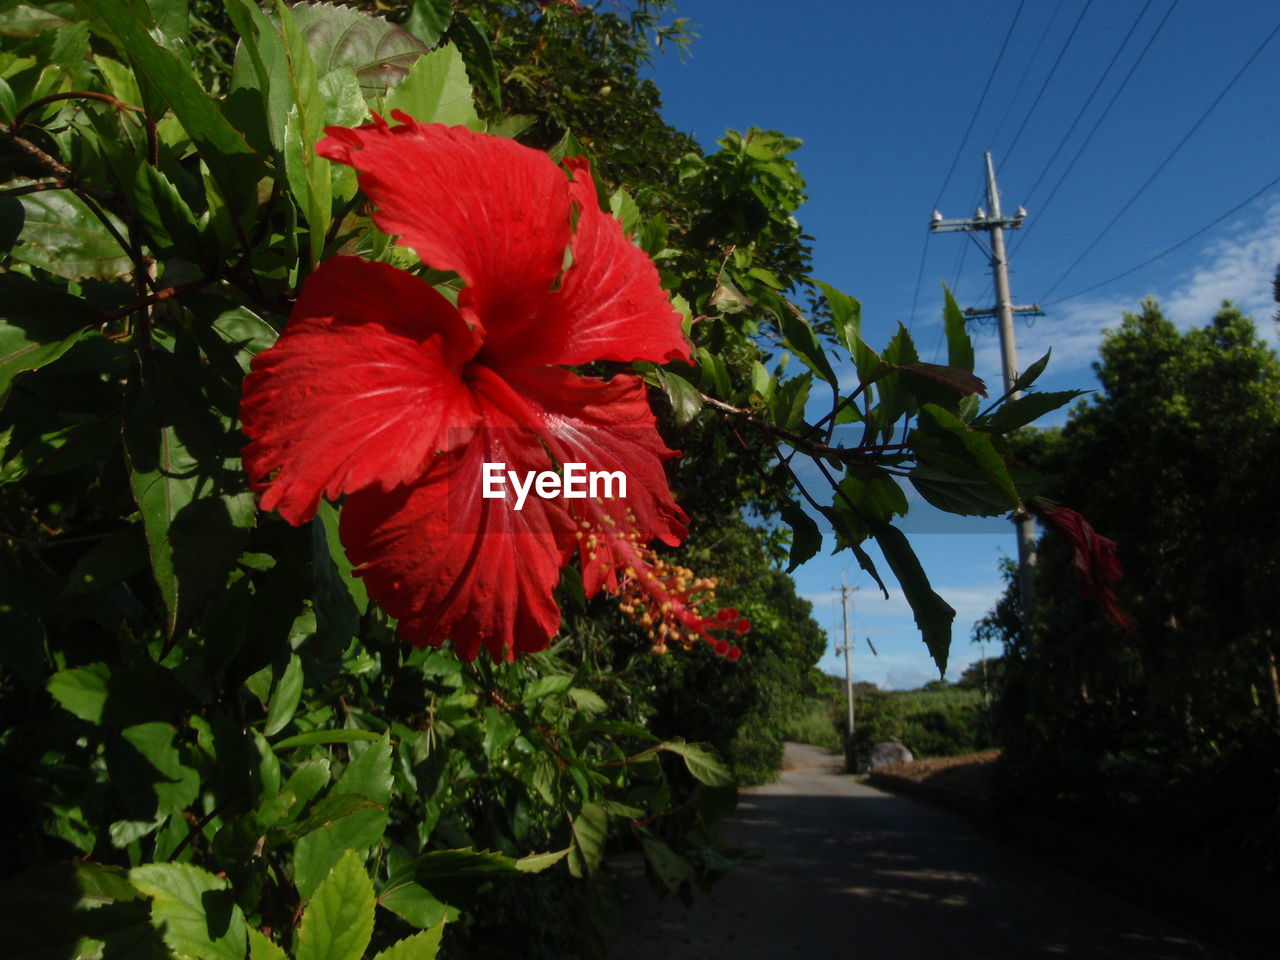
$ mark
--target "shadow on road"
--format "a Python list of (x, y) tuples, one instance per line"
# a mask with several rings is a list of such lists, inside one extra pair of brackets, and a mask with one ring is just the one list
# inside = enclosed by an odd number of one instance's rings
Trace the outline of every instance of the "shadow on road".
[(788, 748), (789, 767), (778, 783), (744, 792), (739, 810), (723, 831), (730, 844), (762, 852), (762, 858), (745, 862), (690, 909), (673, 900), (654, 905), (637, 859), (615, 865), (629, 900), (615, 960), (711, 958), (842, 957), (947, 960), (1056, 957), (1177, 959), (1229, 957), (1194, 940), (1160, 920), (978, 832), (965, 819), (903, 797), (882, 793), (834, 771), (826, 755)]

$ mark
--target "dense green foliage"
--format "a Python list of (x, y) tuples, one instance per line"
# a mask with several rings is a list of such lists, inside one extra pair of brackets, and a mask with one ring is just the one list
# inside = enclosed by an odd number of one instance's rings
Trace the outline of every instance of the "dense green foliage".
[(1252, 323), (1228, 304), (1204, 327), (1180, 333), (1150, 300), (1105, 338), (1096, 368), (1102, 388), (1093, 400), (1075, 407), (1065, 428), (1031, 434), (1020, 445), (1023, 458), (1060, 478), (1055, 497), (1084, 511), (1102, 534), (1117, 539), (1125, 576), (1118, 589), (1120, 602), (1137, 623), (1130, 635), (1106, 623), (1096, 606), (1076, 598), (1068, 557), (1051, 536), (1042, 540), (1036, 603), (1029, 633), (1021, 627), (1012, 589), (979, 629), (990, 639), (1004, 640), (1007, 669), (999, 711), (1005, 789), (1009, 799), (1175, 842), (1193, 851), (1245, 861), (1274, 870), (1280, 866), (1280, 687), (1274, 589), (1280, 570), (1280, 511), (1269, 479), (1280, 469), (1280, 361), (1258, 338)]
[[(1005, 434), (1052, 404), (981, 403), (962, 315), (948, 303), (949, 366), (922, 365), (905, 330), (879, 355), (861, 340), (858, 301), (807, 277), (809, 251), (793, 213), (804, 197), (793, 140), (773, 131), (729, 132), (709, 156), (658, 117), (656, 92), (638, 77), (656, 30), (675, 43), (680, 27), (657, 23), (665, 4), (640, 2), (627, 17), (554, 4), (421, 1), (397, 9), (403, 28), (350, 6), (198, 0), (0, 1), (0, 658), (2, 942), (15, 957), (173, 957), (334, 960), (423, 957), (469, 957), (600, 955), (620, 906), (601, 864), (610, 845), (638, 845), (657, 891), (686, 899), (731, 865), (714, 826), (733, 807), (735, 780), (767, 780), (778, 762), (781, 726), (804, 692), (822, 637), (780, 566), (812, 556), (824, 541), (817, 517), (872, 571), (861, 543), (875, 538), (910, 599), (933, 657), (945, 665), (953, 616), (891, 521), (906, 510), (900, 475), (945, 509), (988, 515), (1019, 507)], [(327, 125), (356, 125), (395, 110), (593, 160), (600, 200), (656, 264), (694, 347), (693, 365), (632, 365), (649, 382), (668, 442), (683, 451), (670, 476), (694, 532), (677, 557), (720, 580), (718, 602), (735, 604), (756, 623), (737, 665), (701, 647), (656, 660), (643, 630), (568, 569), (558, 591), (563, 624), (551, 648), (513, 663), (460, 662), (450, 648), (411, 650), (369, 595), (338, 539), (339, 504), (299, 528), (259, 512), (240, 463), (239, 392), (251, 359), (274, 342), (309, 275), (340, 252), (390, 264), (454, 294), (459, 286), (374, 227), (351, 169), (319, 159), (313, 148)], [(829, 504), (798, 488), (793, 458), (809, 458), (833, 487)], [(812, 387), (830, 392), (830, 414), (805, 421)], [(858, 384), (842, 396), (838, 364), (855, 364)], [(861, 440), (841, 444), (834, 430), (850, 424)], [(810, 297), (811, 317), (787, 299)]]
[(877, 743), (894, 742), (906, 745), (917, 759), (963, 755), (994, 747), (989, 705), (981, 689), (941, 684), (936, 688), (911, 691), (873, 691), (857, 697), (855, 705), (855, 731), (846, 748), (848, 767), (852, 770), (867, 770), (871, 750)]

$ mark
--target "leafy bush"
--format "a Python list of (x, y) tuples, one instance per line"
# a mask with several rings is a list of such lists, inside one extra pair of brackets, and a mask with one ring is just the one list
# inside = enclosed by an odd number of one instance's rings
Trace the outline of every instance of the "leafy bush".
[(981, 691), (950, 689), (936, 691), (878, 692), (860, 697), (855, 704), (855, 732), (847, 747), (847, 764), (850, 770), (866, 770), (872, 746), (881, 742), (898, 742), (908, 747), (917, 758), (956, 756), (981, 751), (996, 745), (992, 736), (989, 712)]

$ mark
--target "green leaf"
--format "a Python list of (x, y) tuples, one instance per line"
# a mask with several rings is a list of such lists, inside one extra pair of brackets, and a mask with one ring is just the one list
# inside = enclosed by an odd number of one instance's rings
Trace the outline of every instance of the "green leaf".
[(919, 460), (968, 479), (982, 478), (1005, 499), (1005, 509), (1016, 509), (1020, 503), (1020, 498), (1011, 478), (1006, 461), (995, 448), (990, 435), (971, 428), (952, 413), (934, 404), (926, 404), (920, 410), (919, 429), (912, 431), (910, 439)]
[(681, 427), (687, 424), (702, 410), (703, 402), (702, 395), (685, 379), (667, 370), (657, 370), (659, 381), (671, 404), (676, 423)]
[(322, 744), (349, 743), (380, 740), (385, 735), (371, 731), (352, 729), (338, 729), (336, 730), (316, 730), (291, 736), (276, 742), (272, 747), (278, 752), (295, 747)]
[(81, 556), (67, 578), (65, 591), (67, 595), (90, 593), (120, 582), (144, 569), (149, 559), (145, 535), (141, 525), (135, 523), (120, 529), (105, 538)]
[(429, 930), (425, 930), (399, 941), (376, 955), (372, 960), (436, 960), (440, 946), (445, 922), (443, 919)]
[(787, 573), (791, 573), (801, 564), (815, 555), (822, 546), (822, 533), (816, 522), (798, 504), (788, 503), (781, 508), (781, 517), (792, 529), (792, 539)]
[(690, 774), (699, 781), (710, 786), (730, 786), (737, 783), (730, 771), (708, 747), (698, 744), (687, 743), (681, 740), (668, 740), (658, 745), (655, 749), (668, 751), (681, 756)]
[(438, 925), (444, 920), (447, 910), (446, 906), (426, 888), (416, 882), (400, 882), (393, 886), (389, 884), (378, 897), (378, 903), (414, 926), (424, 930)]
[(478, 76), (488, 92), (495, 108), (501, 112), (502, 106), (502, 93), (500, 77), (487, 34), (465, 13), (461, 13), (454, 18), (451, 34), (460, 47), (472, 75)]
[(985, 383), (973, 374), (958, 367), (918, 362), (897, 367), (907, 388), (912, 392), (920, 403), (939, 402), (957, 408), (960, 400), (967, 396), (976, 394), (985, 397), (987, 393)]
[(107, 698), (110, 669), (106, 663), (95, 663), (83, 667), (64, 669), (49, 679), (47, 690), (63, 708), (80, 718), (94, 724), (100, 723)]
[(780, 326), (785, 342), (816, 375), (829, 384), (836, 384), (838, 380), (827, 356), (813, 329), (794, 306), (788, 300), (786, 309), (780, 316)]
[(572, 685), (573, 677), (569, 675), (552, 675), (539, 678), (529, 683), (522, 698), (522, 703), (529, 704), (550, 695), (566, 693)]
[(327, 501), (322, 501), (313, 524), (313, 561), (316, 571), (316, 592), (314, 597), (319, 632), (331, 631), (340, 636), (343, 648), (357, 630), (360, 617), (368, 607), (368, 596), (363, 579), (353, 575), (353, 566), (347, 556), (339, 536), (339, 514), (337, 508)]
[(262, 162), (242, 136), (222, 114), (216, 101), (202, 89), (189, 65), (171, 50), (161, 45), (152, 33), (154, 22), (140, 15), (135, 5), (113, 0), (85, 0), (88, 6), (114, 33), (120, 49), (135, 65), (138, 73), (169, 103), (182, 126), (197, 146), (221, 193), (234, 213), (246, 213), (256, 201), (256, 186), (263, 172)]
[(521, 873), (539, 873), (549, 868), (567, 857), (573, 848), (567, 847), (559, 851), (533, 854), (527, 855), (514, 861), (514, 868)]
[(412, 66), (403, 82), (388, 93), (386, 100), (386, 110), (401, 110), (422, 123), (438, 122), (450, 125), (464, 125), (472, 129), (481, 129), (482, 124), (476, 112), (472, 90), (461, 54), (452, 44), (447, 44), (437, 50), (418, 59)]
[(1051, 354), (1050, 350), (1016, 377), (1010, 392), (1023, 391), (1030, 388), (1047, 367)]
[(354, 70), (362, 88), (368, 96), (380, 96), (403, 80), (414, 63), (429, 50), (429, 46), (401, 27), (352, 7), (315, 3), (298, 3), (291, 8), (292, 17), (310, 52), (310, 57), (320, 77), (342, 67)]
[(859, 301), (826, 283), (817, 280), (817, 284), (827, 301), (838, 338), (849, 352), (855, 363), (860, 379), (864, 379), (873, 371), (875, 364), (875, 356), (861, 340), (861, 306)]
[(192, 211), (171, 180), (149, 162), (137, 165), (134, 187), (135, 212), (159, 253), (171, 252), (192, 263), (205, 267), (212, 266), (218, 259), (217, 247), (205, 242)]
[(1065, 391), (1038, 393), (1030, 393), (1016, 399), (1008, 400), (986, 419), (985, 426), (999, 433), (1007, 433), (1033, 422), (1042, 416), (1065, 405), (1083, 394), (1086, 391), (1071, 390)]
[(92, 332), (92, 325), (101, 321), (101, 314), (85, 301), (53, 289), (14, 272), (0, 273), (0, 404), (7, 398), (14, 378), (21, 373), (38, 369), (62, 356), (78, 341)]
[(572, 822), (571, 827), (575, 845), (570, 861), (570, 870), (576, 876), (582, 876), (595, 871), (602, 859), (607, 830), (607, 814), (603, 806), (597, 803), (584, 803), (579, 814)]
[(374, 922), (375, 900), (373, 885), (365, 870), (363, 859), (353, 850), (347, 850), (319, 886), (303, 913), (295, 947), (295, 960), (360, 960), (371, 938)]
[(929, 651), (941, 674), (945, 673), (951, 638), (951, 628), (956, 611), (933, 590), (921, 565), (904, 534), (890, 523), (872, 522), (871, 531), (912, 609), (914, 617)]
[(448, 28), (453, 16), (453, 7), (452, 0), (413, 0), (410, 16), (404, 23), (404, 28), (428, 46), (433, 48)]
[(1006, 498), (984, 480), (963, 477), (926, 463), (919, 463), (911, 471), (910, 477), (912, 485), (928, 503), (946, 512), (966, 516), (996, 516), (1008, 513), (1009, 509)]
[(281, 947), (269, 940), (256, 929), (250, 927), (248, 931), (249, 949), (249, 960), (289, 960), (288, 956)]
[[(195, 802), (201, 786), (197, 770), (183, 764), (181, 754), (174, 742), (178, 730), (170, 723), (150, 722), (126, 727), (121, 732), (122, 738), (134, 747), (140, 756), (159, 777), (155, 777), (150, 771), (140, 772), (147, 788), (154, 792), (157, 801), (156, 812), (162, 815), (180, 813)], [(117, 783), (118, 787), (125, 788), (125, 783)]]
[(152, 899), (151, 921), (169, 947), (183, 960), (243, 960), (246, 950), (246, 927), (243, 916), (227, 881), (189, 864), (169, 863), (139, 866), (129, 871), (129, 882)]
[(966, 319), (950, 290), (944, 285), (944, 326), (948, 347), (948, 366), (972, 373), (974, 366), (974, 353), (971, 341), (967, 331)]
[(286, 116), (283, 147), (286, 175), (290, 188), (305, 216), (308, 225), (310, 257), (313, 269), (321, 258), (331, 215), (332, 195), (331, 165), (315, 154), (315, 145), (322, 139), (325, 123), (324, 102), (320, 92), (316, 67), (291, 9), (284, 0), (277, 0), (277, 10), (284, 39), (289, 85), (293, 106)]
[(646, 859), (656, 875), (665, 887), (672, 893), (678, 893), (681, 886), (693, 873), (694, 865), (686, 858), (676, 853), (668, 844), (646, 832), (640, 836), (641, 846)]
[(777, 386), (769, 408), (770, 415), (774, 425), (786, 429), (792, 429), (802, 422), (813, 380), (813, 373), (805, 372), (799, 376), (783, 381)]
[[(79, 196), (67, 190), (48, 190), (19, 197), (23, 210), (24, 226), (18, 242), (10, 252), (14, 259), (39, 267), (65, 279), (111, 279), (128, 275), (133, 267), (127, 252), (102, 222)], [(117, 236), (125, 236), (126, 226), (114, 215), (103, 210), (103, 216), (114, 226)]]
[(144, 355), (126, 401), (125, 444), (130, 466), (130, 483), (145, 526), (154, 575), (167, 611), (166, 633), (174, 637), (195, 621), (209, 601), (224, 588), (227, 573), (242, 550), (257, 509), (238, 472), (238, 460), (229, 461), (235, 439), (228, 421), (210, 410), (210, 401), (197, 393), (201, 385), (193, 380), (204, 375), (173, 354), (154, 352)]
[(392, 783), (390, 742), (388, 733), (384, 735), (352, 760), (330, 790), (329, 795), (351, 794), (371, 800), (378, 807), (359, 810), (333, 823), (331, 828), (312, 832), (298, 840), (294, 852), (294, 876), (300, 895), (305, 899), (309, 898), (323, 878), (346, 850), (365, 851), (380, 842), (388, 822), (387, 807), (390, 801)]
[(302, 694), (304, 678), (301, 658), (296, 654), (292, 654), (285, 668), (277, 680), (269, 701), (268, 712), (263, 734), (269, 737), (279, 732), (291, 721)]

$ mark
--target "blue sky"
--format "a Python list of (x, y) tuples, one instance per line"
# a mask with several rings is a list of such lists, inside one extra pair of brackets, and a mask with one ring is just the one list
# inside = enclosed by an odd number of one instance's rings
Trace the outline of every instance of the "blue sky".
[[(899, 322), (908, 325), (926, 359), (937, 359), (942, 280), (950, 284), (962, 306), (990, 307), (993, 298), (986, 260), (963, 234), (927, 234), (934, 202), (947, 218), (971, 217), (982, 196), (982, 153), (994, 151), (1004, 210), (1027, 205), (1026, 238), (1010, 234), (1014, 302), (1042, 302), (1046, 316), (1018, 326), (1019, 359), (1024, 367), (1052, 346), (1054, 359), (1041, 384), (1045, 389), (1094, 388), (1091, 365), (1103, 330), (1152, 294), (1183, 328), (1205, 323), (1224, 297), (1251, 313), (1273, 343), (1271, 278), (1280, 257), (1280, 186), (1267, 190), (1210, 229), (1198, 232), (1280, 176), (1280, 34), (1280, 6), (1263, 0), (1060, 0), (903, 0), (896, 2), (686, 0), (677, 7), (698, 35), (684, 63), (674, 55), (661, 56), (650, 74), (663, 91), (664, 117), (711, 149), (726, 128), (771, 127), (805, 141), (796, 156), (811, 198), (798, 217), (814, 240), (814, 275), (861, 299), (865, 339), (882, 347)], [(798, 589), (815, 603), (814, 617), (837, 639), (841, 629), (836, 587), (843, 568), (858, 589), (854, 601), (855, 675), (888, 687), (912, 687), (936, 676), (900, 593), (885, 601), (848, 554), (822, 554), (797, 571)], [(1016, 550), (1010, 526), (996, 519), (945, 534), (926, 516), (906, 525), (936, 589), (957, 609), (949, 677), (980, 656), (969, 631), (999, 593), (998, 559)], [(992, 330), (974, 329), (979, 376), (998, 384), (998, 344)], [(1193, 236), (1177, 250), (1113, 283), (1073, 297)], [(829, 651), (822, 668), (842, 674), (843, 662)]]

